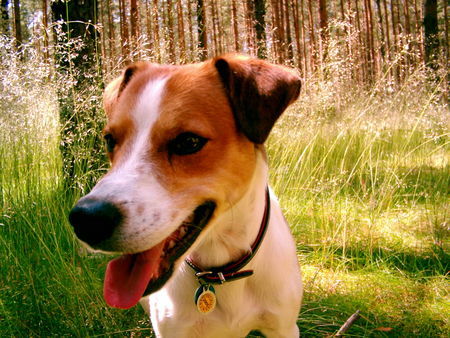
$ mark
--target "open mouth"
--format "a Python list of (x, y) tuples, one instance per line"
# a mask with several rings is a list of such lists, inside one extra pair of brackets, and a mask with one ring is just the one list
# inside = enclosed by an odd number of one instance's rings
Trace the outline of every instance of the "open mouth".
[(212, 216), (216, 206), (215, 202), (207, 201), (196, 208), (192, 214), (170, 235), (160, 243), (153, 247), (143, 252), (135, 254), (127, 254), (115, 259), (108, 263), (105, 275), (104, 288), (104, 297), (109, 306), (118, 308), (127, 309), (137, 304), (141, 298), (160, 289), (167, 281), (173, 273), (174, 265), (178, 258), (182, 256), (191, 246), (208, 223)]

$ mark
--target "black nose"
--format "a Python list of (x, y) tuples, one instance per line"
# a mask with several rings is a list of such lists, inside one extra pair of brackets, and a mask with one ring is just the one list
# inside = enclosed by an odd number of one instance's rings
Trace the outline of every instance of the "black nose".
[(78, 238), (90, 245), (94, 246), (111, 237), (114, 230), (120, 223), (123, 217), (119, 209), (113, 204), (109, 202), (90, 198), (81, 198), (69, 214), (69, 220)]

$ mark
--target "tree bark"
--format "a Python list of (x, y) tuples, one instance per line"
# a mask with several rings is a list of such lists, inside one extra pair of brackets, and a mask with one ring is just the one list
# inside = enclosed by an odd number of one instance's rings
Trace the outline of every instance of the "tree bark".
[(303, 75), (305, 74), (303, 65), (302, 64), (302, 52), (300, 40), (300, 27), (299, 8), (299, 4), (297, 0), (290, 0), (290, 3), (293, 14), (294, 34), (295, 32), (296, 54), (297, 58), (296, 62), (298, 67)]
[[(106, 27), (105, 13), (104, 4), (103, 2), (99, 2), (99, 19), (102, 29), (100, 30), (101, 52), (101, 59), (103, 60), (107, 60), (108, 58), (107, 54), (106, 41), (107, 40), (106, 35)], [(103, 62), (102, 65), (102, 72), (104, 73), (108, 73), (108, 66), (109, 66), (107, 62)]]
[(42, 0), (42, 9), (43, 15), (42, 19), (43, 33), (43, 39), (44, 51), (43, 49), (44, 59), (47, 64), (48, 63), (50, 62), (49, 50), (48, 31), (48, 4), (47, 0)]
[(130, 62), (130, 53), (129, 36), (127, 19), (126, 8), (126, 1), (124, 0), (119, 0), (120, 23), (120, 27), (122, 52), (122, 56), (124, 60), (124, 63), (127, 64)]
[(0, 7), (1, 13), (1, 19), (0, 34), (5, 34), (5, 35), (9, 34), (10, 29), (9, 28), (9, 19), (8, 6), (9, 0), (1, 0), (1, 9)]
[(327, 5), (326, 0), (319, 0), (319, 9), (320, 29), (320, 35), (323, 42), (325, 42), (327, 39), (328, 18), (328, 16)]
[(301, 25), (301, 32), (302, 38), (303, 52), (304, 72), (304, 76), (306, 77), (308, 73), (308, 70), (312, 69), (311, 68), (311, 60), (310, 56), (308, 59), (308, 55), (306, 45), (306, 31), (305, 27), (304, 6), (304, 0), (300, 0), (300, 6), (299, 11), (300, 9)]
[(283, 0), (284, 23), (285, 29), (286, 42), (287, 52), (287, 56), (290, 64), (291, 62), (292, 64), (294, 57), (293, 48), (292, 44), (291, 25), (290, 15), (291, 11), (289, 9), (289, 0)]
[(219, 34), (218, 29), (218, 20), (214, 1), (210, 1), (210, 14), (212, 26), (212, 38), (213, 44), (214, 56), (216, 56), (220, 53), (220, 49), (218, 37)]
[(204, 1), (202, 0), (197, 0), (197, 16), (198, 38), (198, 56), (200, 60), (205, 60), (207, 56), (208, 48), (208, 44), (206, 30), (206, 15)]
[(385, 27), (386, 47), (386, 60), (390, 61), (391, 45), (390, 41), (389, 22), (389, 17), (387, 9), (387, 0), (383, 0), (383, 6), (385, 15), (384, 17)]
[(14, 0), (13, 5), (14, 3), (14, 24), (15, 42), (16, 48), (20, 48), (22, 44), (22, 37), (21, 20), (20, 5), (20, 1), (18, 0)]
[(236, 0), (232, 0), (231, 3), (231, 16), (233, 28), (234, 42), (234, 48), (236, 52), (240, 50), (239, 36), (238, 29), (238, 24), (237, 11)]
[(156, 49), (153, 54), (157, 56), (157, 61), (161, 61), (160, 44), (160, 28), (159, 21), (158, 4), (158, 0), (153, 0), (153, 7), (152, 11), (153, 17), (153, 22), (154, 42), (154, 48)]
[[(414, 0), (414, 5), (415, 25), (416, 37), (418, 44), (419, 48), (420, 60), (424, 62), (424, 55), (422, 33), (422, 27), (421, 22), (420, 15), (417, 3), (418, 0)], [(444, 0), (444, 2), (446, 1), (448, 0)], [(447, 22), (447, 20), (444, 21)]]
[(309, 23), (310, 39), (311, 43), (310, 41), (311, 55), (310, 53), (311, 61), (311, 70), (313, 70), (315, 66), (315, 57), (317, 52), (315, 35), (314, 32), (314, 16), (312, 4), (313, 0), (308, 0)]
[(192, 15), (193, 17), (191, 0), (187, 0), (188, 12), (188, 21), (189, 31), (190, 51), (190, 61), (196, 60), (195, 59), (195, 44), (193, 30), (193, 22)]
[(146, 32), (148, 45), (148, 49), (153, 57), (154, 47), (153, 33), (152, 21), (152, 17), (150, 7), (149, 0), (145, 0), (145, 10), (146, 28)]
[(257, 45), (257, 56), (260, 58), (267, 58), (266, 38), (265, 25), (265, 14), (266, 16), (265, 0), (254, 0), (254, 11), (255, 23), (254, 21), (256, 35)]
[(115, 41), (115, 29), (113, 23), (112, 13), (111, 8), (111, 0), (107, 0), (106, 2), (106, 6), (108, 21), (108, 38), (109, 58), (110, 68), (112, 68), (114, 62), (115, 52), (114, 39)]
[(243, 2), (244, 8), (246, 28), (247, 47), (248, 49), (250, 54), (255, 54), (255, 47), (254, 26), (254, 17), (253, 0), (247, 0)]
[(174, 27), (173, 12), (173, 5), (172, 0), (166, 0), (167, 8), (167, 18), (168, 38), (167, 36), (169, 47), (169, 60), (171, 63), (175, 63), (176, 59), (175, 42), (175, 32)]
[(427, 66), (434, 70), (437, 69), (437, 60), (439, 44), (438, 37), (438, 29), (437, 6), (437, 0), (425, 0), (424, 9), (424, 19), (423, 23), (424, 27), (424, 39), (425, 61)]
[(272, 13), (272, 27), (273, 27), (272, 31), (273, 53), (278, 63), (281, 63), (283, 59), (282, 55), (281, 38), (281, 27), (279, 13), (279, 5), (278, 0), (273, 0), (271, 1)]
[(177, 16), (178, 36), (178, 40), (180, 55), (180, 60), (183, 64), (187, 61), (186, 58), (186, 44), (184, 28), (184, 17), (183, 12), (182, 1), (181, 0), (177, 0)]
[[(444, 39), (445, 43), (445, 51), (447, 63), (446, 68), (447, 66), (447, 71), (449, 68), (450, 56), (449, 49), (450, 45), (449, 36), (449, 22), (447, 4), (447, 0), (444, 0), (443, 2), (444, 14), (444, 25), (445, 35)], [(450, 77), (450, 73), (448, 73), (449, 78)]]
[(138, 56), (140, 54), (139, 45), (139, 40), (138, 42), (139, 36), (139, 17), (138, 4), (137, 0), (130, 0), (130, 35), (132, 54), (134, 60), (137, 53)]
[(321, 49), (321, 63), (322, 61), (323, 63), (327, 56), (328, 44), (328, 17), (327, 4), (326, 0), (319, 0), (319, 13), (320, 27)]

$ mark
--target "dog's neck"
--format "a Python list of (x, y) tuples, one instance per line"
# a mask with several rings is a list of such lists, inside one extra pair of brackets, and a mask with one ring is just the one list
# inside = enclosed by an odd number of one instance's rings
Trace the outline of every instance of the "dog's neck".
[(251, 246), (255, 240), (259, 231), (265, 208), (265, 200), (268, 175), (268, 169), (264, 149), (256, 149), (256, 162), (255, 171), (247, 190), (239, 201), (223, 214), (215, 220), (215, 224), (211, 224), (211, 230), (208, 232), (199, 245), (188, 257), (200, 267), (204, 268), (221, 266), (234, 261), (250, 251)]

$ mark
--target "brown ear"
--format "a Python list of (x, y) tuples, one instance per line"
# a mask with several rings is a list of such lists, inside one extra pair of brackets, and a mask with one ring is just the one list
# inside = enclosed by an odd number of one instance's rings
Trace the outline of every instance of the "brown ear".
[(112, 82), (108, 84), (104, 92), (103, 97), (103, 103), (104, 109), (108, 117), (110, 116), (113, 106), (116, 102), (122, 92), (130, 81), (132, 77), (140, 67), (140, 63), (136, 63), (127, 67), (122, 73), (119, 77), (115, 78)]
[(296, 72), (286, 67), (275, 65), (265, 61), (236, 55), (215, 58), (214, 63), (224, 85), (230, 101), (238, 127), (252, 142), (259, 144), (264, 143), (276, 121), (290, 103), (294, 102), (299, 96), (301, 85), (300, 79)]

